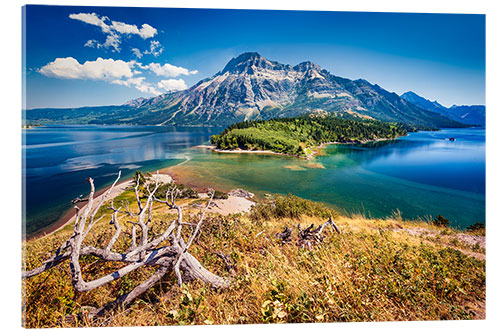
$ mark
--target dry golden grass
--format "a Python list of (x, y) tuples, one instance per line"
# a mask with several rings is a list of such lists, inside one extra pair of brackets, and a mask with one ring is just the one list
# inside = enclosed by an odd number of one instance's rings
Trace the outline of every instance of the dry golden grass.
[[(189, 282), (181, 287), (177, 286), (173, 276), (167, 276), (157, 285), (126, 309), (121, 309), (93, 322), (78, 315), (86, 311), (85, 306), (98, 307), (129, 291), (152, 273), (153, 268), (146, 268), (88, 293), (76, 295), (72, 289), (68, 265), (64, 264), (26, 281), (24, 295), (26, 301), (25, 327), (106, 326), (217, 324), (298, 322), (367, 321), (476, 319), (484, 317), (485, 287), (485, 262), (463, 253), (473, 250), (462, 244), (450, 247), (448, 243), (424, 234), (412, 234), (405, 231), (414, 228), (428, 230), (431, 235), (446, 233), (454, 236), (458, 231), (436, 227), (424, 222), (401, 221), (398, 217), (383, 219), (370, 219), (360, 216), (337, 216), (335, 220), (343, 233), (339, 235), (325, 228), (326, 239), (310, 251), (296, 246), (295, 241), (284, 245), (273, 236), (287, 226), (317, 224), (325, 222), (324, 214), (316, 212), (310, 216), (303, 214), (298, 218), (231, 216), (210, 216), (203, 225), (201, 235), (193, 246), (191, 252), (207, 268), (215, 273), (232, 278), (231, 288), (224, 290), (213, 290), (197, 281)], [(43, 239), (31, 241), (25, 244), (25, 261), (27, 270), (37, 266), (71, 234), (71, 226)], [(81, 259), (86, 278), (94, 278), (116, 269), (118, 264), (96, 262), (93, 257)], [(103, 220), (86, 242), (95, 245), (103, 244), (111, 237), (113, 229)], [(217, 252), (228, 254), (235, 264), (236, 276), (231, 276)], [(154, 216), (165, 224), (175, 216), (159, 205)], [(128, 244), (123, 237), (116, 247), (126, 248)], [(73, 315), (76, 321), (70, 322), (62, 319), (67, 315)], [(131, 194), (126, 194), (114, 200), (118, 202)], [(196, 212), (186, 209), (187, 216)], [(293, 236), (297, 238), (297, 231), (294, 227)], [(185, 204), (195, 201), (189, 198)]]

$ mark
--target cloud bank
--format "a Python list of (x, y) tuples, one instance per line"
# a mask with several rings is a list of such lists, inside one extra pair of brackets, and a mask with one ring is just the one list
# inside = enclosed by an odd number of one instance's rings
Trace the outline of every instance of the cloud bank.
[(192, 75), (197, 73), (197, 70), (191, 71), (185, 68), (166, 63), (162, 65), (155, 63), (144, 65), (135, 61), (131, 61), (127, 62), (120, 60), (98, 58), (94, 61), (87, 61), (81, 64), (74, 57), (67, 57), (65, 58), (57, 58), (53, 61), (38, 69), (39, 73), (45, 76), (62, 79), (83, 79), (98, 80), (129, 87), (135, 88), (142, 92), (157, 95), (167, 92), (177, 91), (187, 89), (186, 83), (181, 79), (172, 79), (162, 80), (155, 84), (147, 82), (145, 76), (135, 76), (143, 73), (135, 68), (139, 67), (144, 70), (148, 70), (158, 76), (171, 77), (176, 77), (182, 75)]
[(48, 77), (52, 77), (68, 79), (82, 79), (105, 80), (120, 78), (131, 78), (133, 74), (130, 63), (120, 60), (98, 58), (94, 61), (87, 61), (81, 64), (75, 59), (71, 57), (67, 57), (65, 58), (58, 58), (42, 67), (38, 71), (40, 73)]

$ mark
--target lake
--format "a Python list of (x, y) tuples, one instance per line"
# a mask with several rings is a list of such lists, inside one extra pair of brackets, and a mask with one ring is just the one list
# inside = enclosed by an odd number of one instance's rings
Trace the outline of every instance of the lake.
[(57, 221), (66, 211), (72, 207), (71, 200), (82, 194), (86, 197), (90, 188), (86, 180), (89, 176), (93, 178), (97, 189), (110, 185), (116, 178), (118, 171), (122, 169), (122, 179), (131, 178), (136, 170), (152, 171), (180, 163), (189, 157), (186, 153), (188, 148), (208, 141), (210, 136), (217, 133), (221, 129), (207, 128), (191, 128), (156, 126), (96, 126), (46, 126), (23, 130), (23, 190), (24, 195), (23, 214), (27, 234), (31, 234)]
[[(49, 126), (24, 130), (23, 163), (26, 233), (31, 234), (53, 223), (71, 206), (70, 200), (81, 194), (87, 195), (89, 188), (85, 178), (94, 177), (97, 189), (108, 185), (115, 179), (117, 171), (122, 169), (123, 179), (131, 177), (136, 170), (153, 171), (167, 167), (181, 182), (202, 187), (214, 187), (224, 190), (240, 187), (262, 196), (266, 193), (288, 193), (329, 204), (345, 214), (361, 214), (376, 218), (388, 216), (399, 210), (404, 219), (426, 218), (440, 214), (449, 219), (453, 226), (464, 228), (478, 221), (485, 222), (485, 130), (476, 128), (468, 129), (445, 129), (440, 131), (412, 133), (396, 140), (382, 141), (365, 144), (329, 145), (323, 150), (324, 154), (308, 161), (292, 157), (275, 155), (214, 153), (208, 150), (193, 147), (208, 142), (210, 136), (221, 132), (221, 128), (193, 128), (150, 126)], [(457, 141), (448, 141), (453, 136)]]

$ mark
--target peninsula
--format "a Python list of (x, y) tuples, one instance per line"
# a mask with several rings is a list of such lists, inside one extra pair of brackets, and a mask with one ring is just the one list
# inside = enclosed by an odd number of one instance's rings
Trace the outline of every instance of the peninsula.
[(211, 142), (219, 151), (265, 151), (303, 157), (312, 156), (312, 149), (327, 143), (360, 143), (384, 139), (392, 139), (402, 136), (407, 135), (407, 131), (403, 126), (396, 123), (389, 123), (373, 120), (354, 120), (342, 118), (320, 113), (312, 113), (308, 115), (290, 118), (283, 118), (267, 120), (247, 121), (234, 124), (228, 127), (220, 134), (211, 137)]

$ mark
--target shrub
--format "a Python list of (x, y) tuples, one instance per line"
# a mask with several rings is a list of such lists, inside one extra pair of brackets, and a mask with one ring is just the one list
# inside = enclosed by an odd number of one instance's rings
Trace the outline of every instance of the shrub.
[(433, 225), (440, 227), (448, 227), (449, 225), (449, 220), (445, 218), (441, 215), (437, 215), (437, 216), (432, 222)]
[[(166, 192), (170, 190), (178, 189), (180, 192), (178, 196), (176, 197), (181, 198), (198, 198), (198, 192), (190, 187), (187, 187), (183, 184), (178, 184), (171, 182), (169, 183), (164, 183), (160, 184), (157, 191), (155, 195), (158, 199), (165, 199)], [(151, 189), (150, 190), (154, 189), (155, 184), (150, 184), (147, 186)]]
[(180, 196), (182, 198), (198, 198), (198, 192), (190, 187), (187, 187), (183, 189)]
[(468, 232), (469, 231), (474, 232), (480, 232), (485, 230), (485, 224), (481, 222), (477, 222), (467, 227)]
[(295, 196), (289, 193), (287, 196), (277, 196), (265, 202), (259, 203), (253, 206), (250, 215), (251, 219), (255, 221), (260, 219), (281, 218), (286, 218), (299, 219), (302, 215), (311, 216), (315, 216), (323, 218), (326, 218), (337, 215), (333, 209), (327, 207), (322, 203), (315, 202)]
[(136, 170), (136, 171), (133, 178), (134, 184), (135, 186), (139, 182), (141, 188), (143, 188), (144, 185), (151, 176), (151, 175), (148, 171), (146, 174), (139, 170)]
[(225, 192), (220, 191), (216, 190), (215, 190), (214, 194), (213, 199), (228, 199), (228, 194)]

